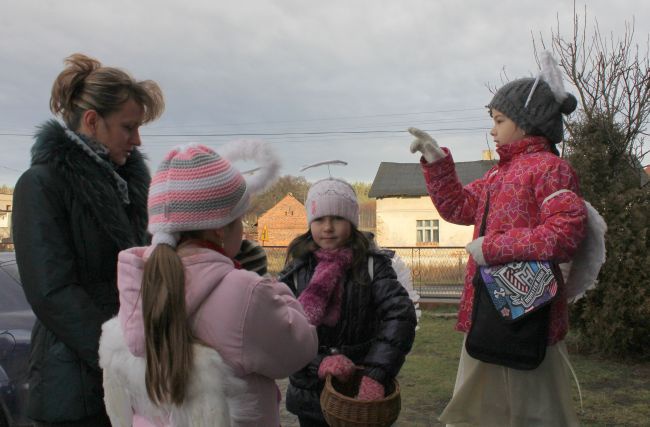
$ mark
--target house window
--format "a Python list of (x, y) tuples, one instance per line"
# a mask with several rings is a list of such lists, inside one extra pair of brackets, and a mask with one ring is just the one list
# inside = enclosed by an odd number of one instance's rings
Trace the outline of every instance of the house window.
[(416, 243), (439, 243), (439, 220), (416, 220)]

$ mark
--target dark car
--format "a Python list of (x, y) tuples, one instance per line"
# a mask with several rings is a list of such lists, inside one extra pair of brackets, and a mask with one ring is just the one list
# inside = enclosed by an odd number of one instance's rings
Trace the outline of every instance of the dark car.
[(0, 427), (28, 426), (32, 425), (25, 415), (25, 407), (28, 388), (27, 379), (31, 331), (36, 319), (25, 297), (21, 284), (13, 252), (0, 252)]

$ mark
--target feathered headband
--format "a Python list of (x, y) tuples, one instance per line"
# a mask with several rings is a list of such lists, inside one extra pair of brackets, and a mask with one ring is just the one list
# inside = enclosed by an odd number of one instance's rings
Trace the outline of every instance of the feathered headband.
[(262, 192), (275, 182), (278, 176), (281, 163), (274, 150), (272, 150), (269, 144), (259, 140), (236, 140), (228, 143), (220, 147), (218, 153), (224, 158), (230, 162), (241, 161), (253, 161), (257, 163), (258, 167), (241, 173), (246, 181), (247, 190), (251, 195)]
[(545, 50), (540, 53), (540, 61), (541, 69), (533, 85), (525, 103), (524, 108), (527, 108), (539, 83), (540, 79), (543, 79), (549, 86), (557, 102), (561, 105), (568, 95), (564, 88), (562, 76), (562, 72), (557, 62), (550, 52)]

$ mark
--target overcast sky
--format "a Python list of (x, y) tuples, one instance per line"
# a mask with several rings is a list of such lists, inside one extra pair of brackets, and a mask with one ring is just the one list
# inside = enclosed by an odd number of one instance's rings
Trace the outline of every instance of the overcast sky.
[[(487, 143), (491, 122), (483, 106), (492, 98), (487, 85), (500, 85), (504, 68), (509, 79), (536, 74), (531, 33), (542, 35), (547, 41), (559, 22), (560, 32), (569, 36), (572, 26), (573, 0), (526, 1), (436, 0), (365, 1), (345, 0), (312, 1), (128, 0), (0, 0), (0, 184), (12, 186), (29, 164), (29, 152), (35, 127), (50, 117), (49, 98), (52, 82), (62, 69), (64, 58), (75, 51), (88, 54), (108, 65), (126, 69), (138, 79), (154, 79), (162, 86), (166, 99), (166, 111), (160, 120), (141, 129), (144, 150), (154, 169), (166, 151), (180, 143), (202, 142), (218, 150), (225, 141), (255, 137), (271, 143), (283, 160), (282, 174), (298, 175), (301, 165), (332, 159), (348, 161), (348, 167), (331, 167), (332, 174), (349, 180), (371, 182), (381, 161), (416, 162), (418, 157), (408, 151), (411, 138), (406, 129), (413, 125), (430, 131), (441, 145), (450, 147), (457, 161), (478, 160)], [(603, 33), (623, 34), (625, 22), (635, 20), (637, 40), (643, 44), (650, 33), (650, 2), (646, 0), (589, 0), (586, 19), (590, 25), (597, 20)], [(327, 176), (327, 170), (319, 167), (303, 175), (310, 181)], [(576, 3), (580, 14), (584, 16), (584, 2)]]

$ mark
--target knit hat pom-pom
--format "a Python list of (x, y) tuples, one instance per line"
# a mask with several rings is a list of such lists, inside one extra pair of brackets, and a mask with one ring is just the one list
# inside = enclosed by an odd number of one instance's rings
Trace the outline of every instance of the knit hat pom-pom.
[(563, 101), (560, 107), (560, 111), (564, 114), (567, 115), (571, 113), (576, 110), (577, 106), (577, 100), (573, 94), (567, 93), (567, 96)]

